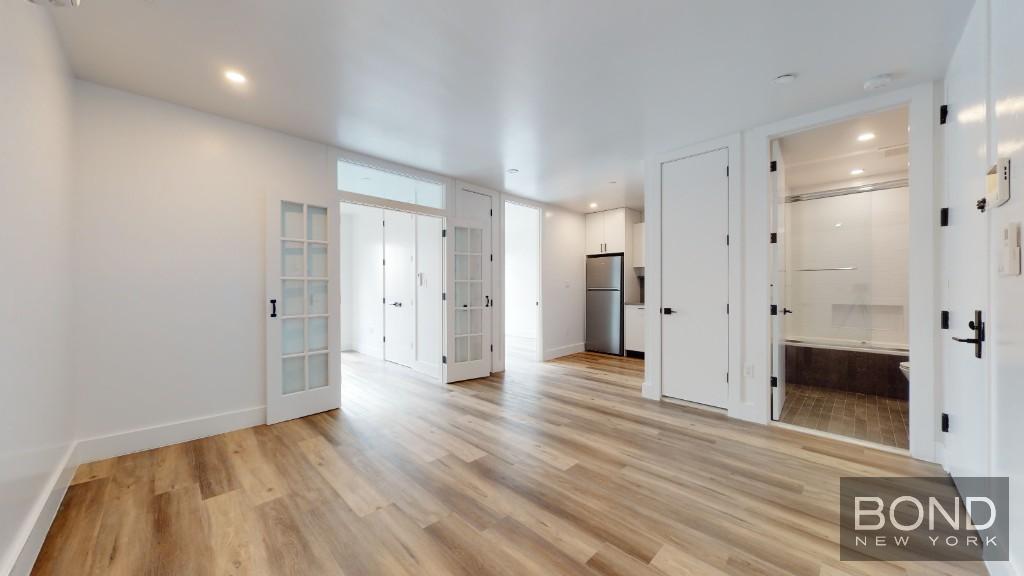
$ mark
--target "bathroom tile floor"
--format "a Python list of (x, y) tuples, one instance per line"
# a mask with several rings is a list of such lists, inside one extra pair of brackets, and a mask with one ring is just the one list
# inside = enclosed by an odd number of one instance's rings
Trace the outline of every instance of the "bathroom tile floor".
[(894, 447), (908, 448), (909, 402), (892, 398), (803, 385), (787, 384), (785, 405), (781, 417), (782, 422)]

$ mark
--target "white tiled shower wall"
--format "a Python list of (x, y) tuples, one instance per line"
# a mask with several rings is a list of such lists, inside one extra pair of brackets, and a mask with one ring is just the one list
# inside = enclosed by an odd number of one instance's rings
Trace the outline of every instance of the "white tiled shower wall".
[[(786, 205), (785, 240), (787, 270), (786, 307), (794, 312), (786, 317), (785, 334), (787, 338), (831, 342), (865, 342), (881, 345), (907, 346), (909, 190), (905, 187), (790, 203)], [(819, 270), (829, 268), (854, 268), (854, 270)]]

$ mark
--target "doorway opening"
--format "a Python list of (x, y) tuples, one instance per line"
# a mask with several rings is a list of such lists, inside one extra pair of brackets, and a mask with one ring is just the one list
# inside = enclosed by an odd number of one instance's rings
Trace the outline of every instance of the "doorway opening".
[(504, 230), (505, 299), (504, 318), (506, 350), (506, 363), (514, 364), (522, 361), (533, 362), (542, 360), (540, 304), (541, 246), (541, 212), (538, 208), (507, 201), (504, 206), (505, 225)]
[(341, 247), (340, 251), (341, 331), (341, 352), (353, 352), (409, 368), (433, 378), (441, 379), (444, 335), (443, 313), (444, 269), (443, 222), (439, 217), (344, 202), (340, 210)]
[(773, 194), (773, 296), (772, 417), (775, 421), (890, 447), (908, 449), (909, 426), (909, 229), (910, 209), (908, 108), (899, 107), (788, 135), (771, 142)]

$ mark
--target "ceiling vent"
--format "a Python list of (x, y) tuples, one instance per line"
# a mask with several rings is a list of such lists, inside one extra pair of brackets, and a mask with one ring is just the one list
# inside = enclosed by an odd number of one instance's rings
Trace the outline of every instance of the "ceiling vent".
[(47, 5), (60, 8), (65, 7), (77, 7), (81, 4), (81, 0), (28, 0), (35, 4), (43, 5)]

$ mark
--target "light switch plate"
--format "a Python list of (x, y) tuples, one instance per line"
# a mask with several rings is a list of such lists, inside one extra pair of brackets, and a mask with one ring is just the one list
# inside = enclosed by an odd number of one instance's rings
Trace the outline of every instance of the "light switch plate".
[(999, 271), (1001, 276), (1021, 276), (1021, 227), (1020, 223), (1009, 223), (1003, 228), (1001, 252), (999, 263)]

